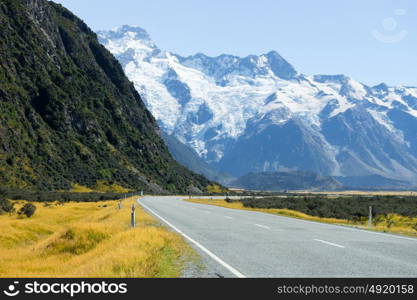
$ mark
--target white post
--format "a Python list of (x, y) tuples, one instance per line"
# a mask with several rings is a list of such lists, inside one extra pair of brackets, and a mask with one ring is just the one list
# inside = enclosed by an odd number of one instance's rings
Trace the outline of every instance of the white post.
[(136, 223), (135, 210), (135, 205), (133, 204), (132, 203), (131, 219), (131, 227), (134, 228), (136, 227)]
[(372, 227), (372, 206), (369, 206), (369, 211), (368, 226), (371, 227)]

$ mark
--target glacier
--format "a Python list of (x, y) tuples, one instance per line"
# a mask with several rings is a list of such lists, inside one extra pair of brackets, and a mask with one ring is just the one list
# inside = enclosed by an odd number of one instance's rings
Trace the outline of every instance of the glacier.
[(310, 171), (323, 175), (346, 177), (380, 176), (389, 179), (406, 181), (412, 185), (417, 184), (417, 88), (402, 86), (390, 87), (383, 83), (372, 87), (344, 75), (309, 75), (301, 73), (275, 51), (271, 51), (265, 54), (242, 57), (224, 54), (216, 57), (210, 57), (202, 53), (186, 57), (158, 48), (145, 30), (138, 26), (125, 25), (111, 30), (97, 32), (99, 39), (104, 46), (118, 58), (127, 75), (143, 98), (145, 103), (158, 122), (162, 130), (195, 150), (204, 161), (219, 170), (237, 177), (252, 172), (293, 170)]

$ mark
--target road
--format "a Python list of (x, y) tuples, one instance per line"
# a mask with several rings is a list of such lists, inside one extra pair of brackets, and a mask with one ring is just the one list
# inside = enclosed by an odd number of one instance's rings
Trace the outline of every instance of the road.
[(209, 270), (220, 277), (389, 277), (417, 277), (417, 239), (395, 235), (356, 229), (348, 227), (307, 221), (264, 213), (230, 209), (216, 206), (197, 204), (184, 201), (179, 197), (147, 196), (138, 200), (139, 204), (173, 230), (182, 234), (201, 255)]

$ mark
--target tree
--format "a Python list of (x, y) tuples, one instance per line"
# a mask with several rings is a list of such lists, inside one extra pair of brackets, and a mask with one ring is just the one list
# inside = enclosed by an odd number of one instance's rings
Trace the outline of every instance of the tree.
[(0, 189), (0, 214), (6, 212), (10, 213), (14, 211), (14, 205), (9, 200), (5, 198), (6, 196), (6, 192), (2, 189)]
[(25, 215), (29, 218), (34, 214), (36, 210), (36, 206), (30, 203), (27, 203), (19, 210), (18, 214), (20, 215), (24, 214)]
[(10, 213), (14, 211), (14, 205), (9, 200), (4, 198), (0, 198), (0, 214), (2, 214), (4, 212)]

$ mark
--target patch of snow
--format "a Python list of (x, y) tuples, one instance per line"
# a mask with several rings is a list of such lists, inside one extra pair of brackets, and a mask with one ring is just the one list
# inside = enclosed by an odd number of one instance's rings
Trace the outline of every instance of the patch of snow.
[[(417, 88), (389, 87), (387, 93), (369, 93), (364, 85), (344, 75), (326, 76), (312, 76), (300, 74), (289, 80), (278, 78), (271, 70), (266, 55), (248, 57), (250, 64), (241, 65), (243, 59), (230, 55), (223, 55), (216, 57), (208, 57), (201, 53), (185, 58), (167, 51), (161, 51), (151, 40), (145, 31), (137, 27), (123, 26), (107, 32), (100, 32), (99, 37), (110, 52), (120, 59), (124, 57), (132, 60), (124, 63), (124, 70), (139, 92), (143, 97), (146, 104), (163, 129), (191, 147), (202, 157), (213, 156), (219, 161), (224, 153), (223, 139), (235, 140), (244, 134), (249, 120), (262, 120), (262, 116), (268, 116), (271, 122), (278, 124), (285, 122), (290, 118), (299, 118), (319, 134), (321, 124), (320, 113), (331, 100), (337, 104), (328, 117), (333, 117), (367, 101), (382, 109), (368, 108), (371, 115), (401, 141), (405, 141), (400, 131), (395, 128), (386, 115), (385, 110), (393, 108), (394, 102), (403, 104), (411, 115), (417, 117), (417, 110), (411, 109), (401, 97), (407, 93), (417, 98)], [(181, 95), (171, 93), (165, 83), (168, 74), (172, 69), (177, 75), (176, 79), (189, 89), (190, 99), (181, 99)], [(196, 124), (190, 121), (190, 116), (195, 116), (203, 105), (213, 115), (202, 124)], [(335, 166), (334, 176), (342, 173), (335, 158), (339, 150), (330, 144), (326, 144), (328, 156), (334, 158)], [(277, 98), (266, 104), (265, 100), (275, 92)], [(205, 138), (207, 133), (214, 134), (209, 141)]]

